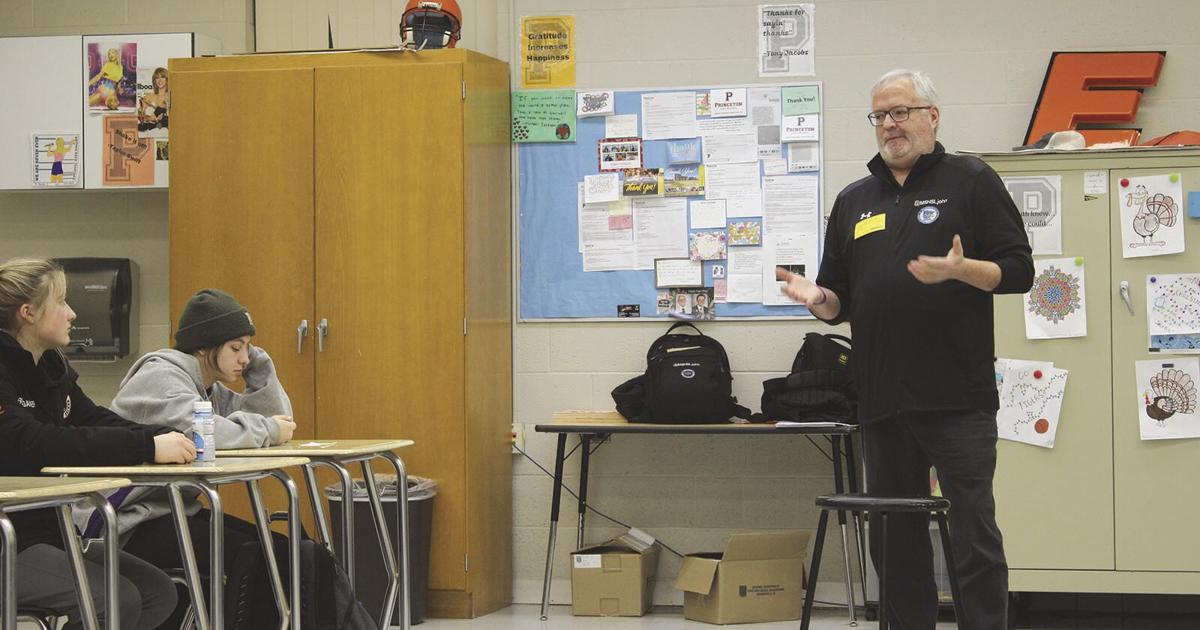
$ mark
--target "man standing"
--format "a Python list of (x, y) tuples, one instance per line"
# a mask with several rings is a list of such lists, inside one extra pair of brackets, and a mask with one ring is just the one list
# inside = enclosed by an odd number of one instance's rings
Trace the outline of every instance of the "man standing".
[[(885, 496), (923, 496), (929, 494), (929, 465), (936, 466), (944, 495), (951, 501), (950, 526), (964, 613), (961, 627), (977, 630), (1005, 630), (1007, 606), (1007, 567), (995, 514), (993, 484), (996, 456), (998, 394), (994, 380), (993, 293), (1027, 293), (1034, 279), (1031, 251), (1019, 212), (995, 171), (974, 157), (949, 155), (935, 138), (941, 115), (932, 81), (922, 71), (896, 70), (886, 73), (872, 88), (869, 121), (875, 128), (879, 153), (868, 165), (871, 175), (846, 187), (837, 198), (830, 217), (817, 283), (778, 268), (776, 277), (787, 282), (785, 292), (828, 323), (851, 322), (869, 493)], [(935, 627), (937, 598), (926, 515), (889, 516), (888, 615), (897, 630), (931, 630)], [(872, 552), (880, 548), (877, 523), (871, 523)]]

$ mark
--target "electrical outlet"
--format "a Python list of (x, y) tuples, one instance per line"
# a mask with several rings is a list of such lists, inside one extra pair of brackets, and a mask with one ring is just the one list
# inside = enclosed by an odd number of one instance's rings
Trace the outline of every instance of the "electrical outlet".
[(524, 452), (525, 448), (525, 425), (522, 423), (515, 423), (511, 425), (511, 442), (514, 447), (512, 451), (514, 454), (518, 453), (517, 448)]

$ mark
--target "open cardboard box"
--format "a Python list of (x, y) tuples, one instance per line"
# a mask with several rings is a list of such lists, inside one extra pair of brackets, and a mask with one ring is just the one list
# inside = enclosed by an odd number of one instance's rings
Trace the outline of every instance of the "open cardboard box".
[(639, 544), (635, 547), (622, 543), (619, 538), (605, 543), (588, 546), (572, 553), (572, 611), (574, 615), (591, 616), (641, 616), (650, 610), (659, 555), (659, 545), (652, 543), (647, 546)]
[(729, 539), (723, 552), (689, 554), (684, 559), (676, 579), (676, 588), (684, 591), (684, 616), (688, 619), (719, 624), (796, 620), (800, 618), (804, 594), (804, 565), (810, 533), (802, 532), (736, 534)]

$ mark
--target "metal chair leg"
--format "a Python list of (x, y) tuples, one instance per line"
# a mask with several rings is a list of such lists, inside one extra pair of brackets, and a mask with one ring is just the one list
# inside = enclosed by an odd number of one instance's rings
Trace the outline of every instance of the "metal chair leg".
[(962, 599), (960, 595), (955, 557), (952, 549), (946, 512), (937, 511), (936, 515), (950, 583), (956, 622), (957, 627), (961, 630), (964, 626), (965, 620), (962, 607)]
[(825, 537), (828, 518), (828, 511), (821, 509), (811, 565), (806, 588), (804, 606), (802, 612), (800, 630), (808, 630), (811, 621), (812, 607), (814, 600), (823, 546)]

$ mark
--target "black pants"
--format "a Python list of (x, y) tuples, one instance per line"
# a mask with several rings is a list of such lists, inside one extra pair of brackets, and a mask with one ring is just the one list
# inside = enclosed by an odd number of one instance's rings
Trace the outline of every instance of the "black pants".
[[(950, 520), (951, 543), (955, 557), (965, 619), (960, 620), (960, 627), (970, 630), (1006, 630), (1008, 575), (1001, 534), (995, 519), (995, 504), (993, 494), (997, 431), (994, 411), (978, 411), (909, 413), (863, 426), (868, 492), (885, 496), (926, 496), (929, 492), (929, 466), (936, 467), (943, 495), (951, 501)], [(888, 523), (887, 603), (890, 623), (898, 630), (933, 630), (937, 614), (937, 593), (934, 581), (928, 515), (919, 514), (889, 514)], [(870, 548), (879, 574), (880, 526), (877, 515), (872, 515)]]
[[(124, 551), (163, 569), (181, 569), (183, 564), (172, 517), (164, 516), (139, 524), (125, 546)], [(228, 576), (240, 553), (248, 553), (242, 548), (246, 542), (259, 542), (257, 531), (253, 524), (227, 514), (224, 517), (224, 551), (223, 556), (224, 570)], [(209, 552), (210, 548), (209, 531), (210, 511), (202, 508), (195, 516), (190, 517), (188, 522), (199, 570), (207, 576), (210, 572)], [(177, 629), (191, 603), (189, 594), (182, 589), (179, 594), (179, 602), (173, 614), (159, 628)], [(253, 560), (262, 562), (261, 546), (252, 551), (257, 555)], [(285, 536), (272, 532), (274, 540), (286, 540)], [(206, 580), (204, 586), (206, 596), (211, 596), (208, 589), (210, 581)], [(230, 604), (230, 593), (226, 592), (226, 605)], [(269, 592), (269, 587), (264, 584), (262, 592)]]

